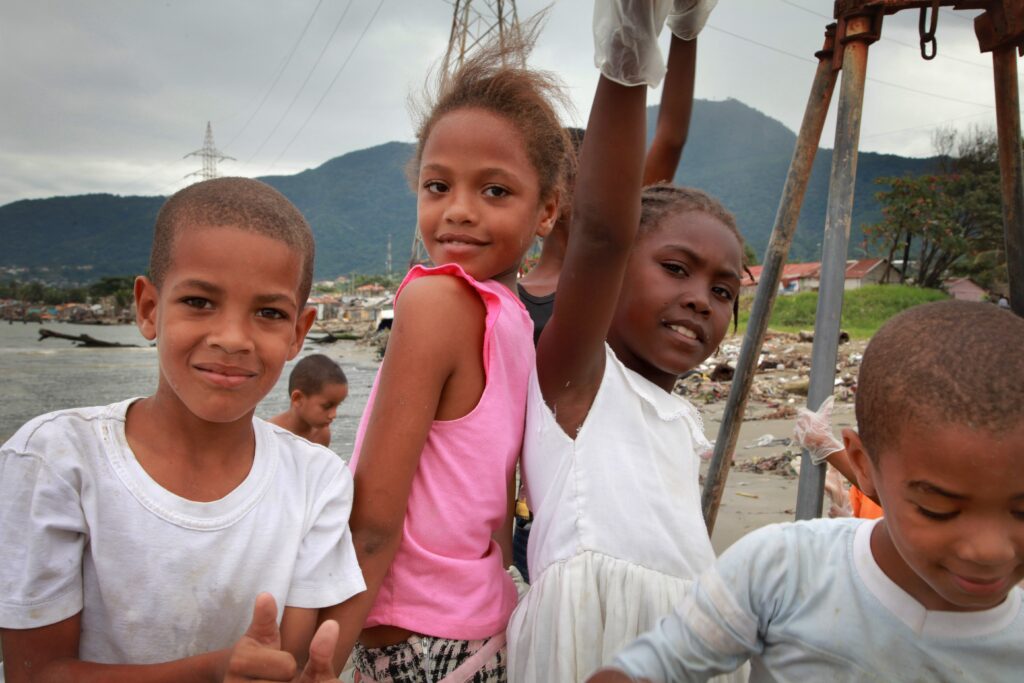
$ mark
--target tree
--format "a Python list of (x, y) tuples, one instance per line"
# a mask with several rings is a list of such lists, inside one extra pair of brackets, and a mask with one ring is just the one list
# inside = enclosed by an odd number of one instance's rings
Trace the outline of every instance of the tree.
[[(899, 273), (901, 283), (911, 279), (919, 286), (938, 288), (950, 272), (970, 268), (983, 262), (992, 271), (988, 279), (994, 278), (1001, 268), (1005, 278), (1005, 254), (1003, 248), (1001, 200), (997, 160), (997, 142), (994, 130), (973, 128), (964, 133), (942, 128), (933, 135), (933, 144), (939, 154), (936, 174), (880, 178), (875, 181), (890, 188), (875, 194), (882, 207), (882, 220), (866, 229), (869, 238), (885, 252), (891, 264), (898, 254), (903, 260)], [(917, 259), (914, 268), (910, 267), (911, 258)]]

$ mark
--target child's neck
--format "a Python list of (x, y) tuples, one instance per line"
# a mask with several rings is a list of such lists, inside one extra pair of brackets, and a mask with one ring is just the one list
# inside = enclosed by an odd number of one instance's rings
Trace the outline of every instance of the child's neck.
[(243, 482), (250, 472), (255, 455), (255, 436), (252, 424), (252, 411), (242, 418), (230, 423), (211, 423), (197, 417), (178, 401), (167, 400), (158, 389), (157, 394), (132, 404), (129, 409), (125, 428), (128, 444), (140, 465), (159, 485), (180, 497), (199, 502), (207, 502), (221, 499)]
[(303, 419), (291, 409), (290, 409), (270, 419), (271, 422), (297, 435), (308, 439), (315, 431), (314, 427)]

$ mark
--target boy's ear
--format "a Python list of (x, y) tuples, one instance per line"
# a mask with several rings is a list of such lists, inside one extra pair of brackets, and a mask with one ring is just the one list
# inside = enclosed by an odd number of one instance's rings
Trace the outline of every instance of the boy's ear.
[(293, 404), (297, 402), (304, 397), (303, 392), (299, 389), (295, 389), (290, 392), (290, 400)]
[(843, 428), (842, 433), (844, 445), (851, 465), (856, 475), (858, 488), (871, 498), (877, 501), (877, 488), (874, 480), (876, 475), (874, 467), (858, 433), (851, 428)]
[(300, 311), (296, 319), (295, 337), (289, 353), (288, 360), (293, 359), (303, 347), (305, 338), (316, 318), (317, 312), (317, 308), (310, 306), (305, 306)]
[(156, 321), (157, 314), (158, 292), (156, 287), (147, 276), (137, 276), (134, 283), (134, 298), (136, 306), (136, 323), (143, 336), (150, 341), (155, 340), (157, 332)]

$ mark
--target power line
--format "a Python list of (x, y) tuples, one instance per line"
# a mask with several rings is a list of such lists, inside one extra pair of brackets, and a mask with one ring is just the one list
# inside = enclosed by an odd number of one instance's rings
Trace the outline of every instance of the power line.
[(283, 115), (278, 119), (273, 128), (253, 154), (249, 158), (246, 163), (251, 162), (262, 150), (267, 143), (276, 132), (282, 123), (288, 115), (318, 66), (342, 24), (352, 4), (352, 0), (349, 0), (313, 65), (309, 70), (305, 78), (286, 109)]
[(303, 131), (324, 101), (345, 68), (358, 48), (377, 16), (385, 0), (379, 0), (377, 7), (355, 42), (352, 48), (339, 68), (316, 104), (303, 123), (290, 140), (268, 169), (268, 173), (285, 154)]
[[(964, 100), (927, 91), (921, 90), (867, 76), (866, 80), (922, 95), (969, 105), (994, 109), (994, 105)], [(775, 52), (806, 62), (817, 64), (816, 60), (781, 49), (717, 27), (709, 23), (706, 27)]]
[(323, 0), (318, 0), (304, 27), (296, 40), (292, 46), (287, 56), (280, 66), (274, 79), (270, 86), (264, 94), (256, 108), (248, 118), (240, 129), (225, 146), (229, 148), (239, 138), (262, 108), (271, 93), (276, 86), (288, 65), (289, 65), (299, 45), (305, 36), (311, 24), (313, 19), (323, 2)]

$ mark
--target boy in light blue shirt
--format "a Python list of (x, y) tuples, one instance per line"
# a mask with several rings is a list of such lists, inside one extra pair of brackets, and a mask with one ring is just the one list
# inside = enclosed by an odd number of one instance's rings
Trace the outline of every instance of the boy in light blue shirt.
[(751, 681), (1017, 681), (1024, 670), (1024, 613), (1019, 583), (1024, 577), (1024, 376), (1024, 319), (987, 304), (950, 301), (916, 307), (893, 318), (873, 338), (862, 361), (856, 405), (859, 433), (844, 429), (843, 438), (863, 491), (879, 499), (887, 515), (881, 520), (818, 520), (765, 527), (737, 542), (703, 575), (676, 611), (616, 656), (613, 667), (594, 674), (591, 683), (634, 681), (702, 681), (751, 661)]

